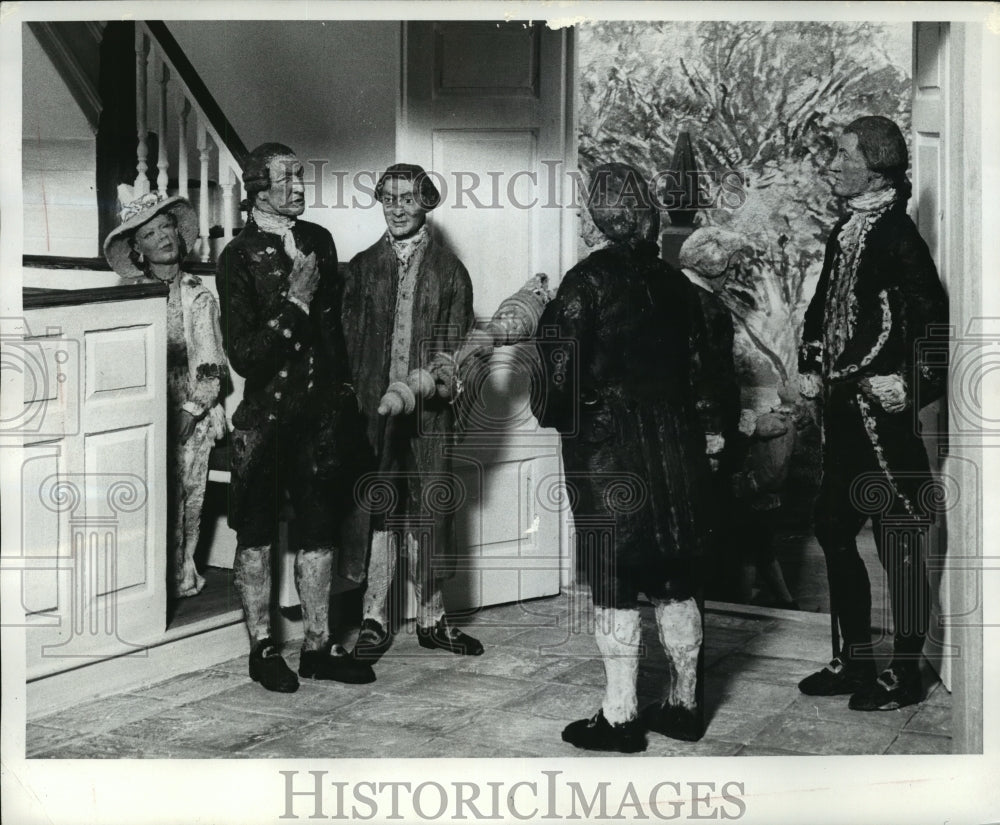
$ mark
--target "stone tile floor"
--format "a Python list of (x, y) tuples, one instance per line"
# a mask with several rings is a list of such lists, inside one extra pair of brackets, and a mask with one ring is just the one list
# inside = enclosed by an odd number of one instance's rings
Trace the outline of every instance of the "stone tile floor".
[[(270, 694), (248, 679), (245, 653), (222, 664), (28, 721), (26, 742), (29, 758), (130, 758), (542, 757), (593, 756), (562, 742), (559, 734), (567, 722), (593, 714), (602, 703), (603, 671), (589, 627), (589, 599), (573, 591), (562, 596), (483, 610), (464, 624), (487, 648), (483, 657), (465, 658), (419, 648), (411, 624), (402, 628), (392, 649), (377, 666), (378, 681), (365, 687), (304, 680), (297, 694)], [(841, 754), (949, 754), (951, 697), (928, 671), (927, 698), (921, 705), (890, 712), (862, 714), (847, 710), (847, 697), (813, 698), (800, 695), (794, 684), (829, 658), (828, 618), (814, 614), (711, 604), (706, 611), (705, 692), (709, 722), (706, 736), (698, 743), (683, 743), (650, 733), (646, 756), (738, 756)], [(640, 703), (654, 701), (667, 681), (667, 665), (657, 642), (651, 608), (645, 608)], [(285, 649), (291, 665), (297, 667), (297, 644)]]

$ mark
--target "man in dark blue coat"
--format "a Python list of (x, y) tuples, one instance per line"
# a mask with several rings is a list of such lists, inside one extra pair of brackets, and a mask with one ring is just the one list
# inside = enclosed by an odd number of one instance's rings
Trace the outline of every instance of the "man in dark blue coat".
[[(851, 694), (849, 705), (854, 710), (889, 710), (920, 702), (922, 695), (918, 665), (929, 621), (930, 595), (922, 553), (930, 518), (928, 489), (933, 483), (917, 420), (918, 408), (938, 398), (943, 390), (943, 371), (919, 355), (928, 349), (917, 346), (934, 325), (944, 325), (948, 318), (947, 300), (928, 249), (905, 210), (910, 191), (906, 143), (897, 125), (881, 116), (859, 117), (844, 130), (831, 169), (834, 193), (847, 200), (850, 215), (837, 224), (828, 242), (822, 274), (805, 318), (799, 365), (804, 396), (822, 396), (824, 444), (823, 481), (816, 508), (815, 531), (826, 558), (833, 614), (838, 618), (843, 645), (826, 668), (803, 679), (799, 690), (809, 695)], [(856, 536), (870, 515), (879, 557), (888, 579), (894, 629), (893, 657), (888, 667), (876, 676), (870, 624), (871, 597), (869, 577), (857, 549)]]

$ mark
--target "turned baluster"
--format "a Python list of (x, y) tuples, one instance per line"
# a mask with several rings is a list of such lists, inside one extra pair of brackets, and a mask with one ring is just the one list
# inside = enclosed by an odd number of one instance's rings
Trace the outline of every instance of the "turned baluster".
[(134, 187), (136, 196), (149, 192), (149, 185), (147, 175), (148, 139), (147, 120), (147, 68), (150, 45), (149, 40), (145, 33), (137, 28), (136, 37), (136, 106), (138, 139), (137, 150), (137, 174)]
[(165, 61), (161, 59), (159, 64), (157, 105), (158, 141), (158, 154), (157, 165), (158, 169), (157, 184), (157, 191), (162, 196), (167, 195), (168, 183), (168, 169), (169, 163), (167, 157), (167, 85), (169, 78), (169, 70)]
[(182, 95), (182, 105), (179, 117), (179, 127), (178, 131), (179, 139), (178, 162), (178, 194), (187, 199), (189, 194), (188, 185), (188, 177), (189, 173), (188, 166), (187, 124), (191, 109), (191, 104), (186, 95)]
[(199, 233), (201, 241), (201, 261), (208, 262), (211, 258), (209, 239), (210, 213), (209, 196), (209, 157), (208, 134), (203, 114), (199, 111), (197, 121), (197, 146), (199, 150), (200, 162), (199, 207)]
[(223, 236), (227, 242), (233, 238), (233, 203), (236, 178), (233, 172), (233, 160), (229, 153), (220, 151), (219, 168), (219, 178), (222, 196), (221, 222), (223, 230)]

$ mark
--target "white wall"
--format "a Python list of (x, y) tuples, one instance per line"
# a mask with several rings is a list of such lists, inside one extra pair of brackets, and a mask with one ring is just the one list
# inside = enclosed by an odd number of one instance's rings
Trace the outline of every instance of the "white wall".
[[(332, 233), (343, 261), (373, 243), (385, 228), (380, 209), (374, 208), (371, 197), (357, 191), (351, 183), (357, 173), (369, 170), (378, 173), (395, 160), (395, 133), (400, 84), (400, 23), (394, 22), (298, 21), (171, 21), (167, 25), (248, 149), (268, 140), (289, 144), (303, 161), (326, 161), (322, 181), (322, 206), (314, 206), (315, 196), (309, 192), (305, 217), (328, 228)], [(342, 196), (337, 197), (336, 172), (347, 173)], [(351, 208), (355, 196), (369, 208)], [(306, 163), (307, 181), (312, 168)]]
[(24, 253), (92, 257), (99, 255), (96, 189), (96, 141), (88, 121), (28, 26), (23, 26), (23, 125), (22, 136), (24, 204)]

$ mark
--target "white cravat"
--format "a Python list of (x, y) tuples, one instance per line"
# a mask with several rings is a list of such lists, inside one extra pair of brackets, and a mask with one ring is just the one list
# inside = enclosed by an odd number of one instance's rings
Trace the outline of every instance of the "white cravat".
[(295, 217), (286, 216), (265, 212), (254, 206), (251, 214), (254, 221), (261, 230), (268, 233), (277, 235), (282, 238), (284, 249), (289, 258), (294, 260), (298, 253), (293, 234), (293, 228), (295, 224)]

